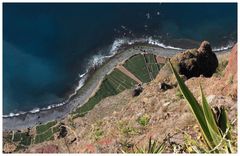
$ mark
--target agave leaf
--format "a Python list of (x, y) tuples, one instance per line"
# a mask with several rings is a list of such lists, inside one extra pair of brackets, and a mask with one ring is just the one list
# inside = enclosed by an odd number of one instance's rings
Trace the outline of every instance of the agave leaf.
[(220, 135), (217, 124), (215, 120), (215, 118), (211, 108), (209, 105), (203, 92), (201, 84), (200, 85), (201, 94), (203, 109), (204, 115), (207, 122), (212, 128), (214, 131)]
[(165, 147), (165, 143), (164, 142), (160, 144), (158, 148), (153, 152), (155, 153), (162, 153)]
[[(223, 134), (226, 133), (227, 128), (230, 128), (229, 120), (228, 120), (225, 108), (224, 107), (220, 107), (220, 114), (219, 118), (218, 125), (221, 130)], [(231, 140), (231, 135), (230, 131), (228, 131), (226, 137), (226, 139)]]
[(148, 152), (146, 153), (150, 153), (152, 143), (151, 138), (151, 136), (149, 140)]
[(151, 150), (151, 153), (154, 153), (154, 150), (156, 146), (156, 142), (155, 139), (151, 147), (151, 148), (150, 152)]
[(207, 125), (209, 129), (209, 131), (213, 139), (213, 141), (215, 145), (215, 146), (219, 144), (221, 140), (221, 135), (219, 130), (218, 129), (217, 123), (216, 123), (214, 115), (207, 101), (205, 96), (204, 95), (201, 85), (200, 86), (202, 101), (204, 116), (207, 123)]
[(170, 59), (169, 61), (172, 71), (176, 78), (181, 92), (184, 97), (187, 101), (190, 107), (198, 122), (201, 128), (201, 130), (203, 133), (203, 135), (207, 143), (210, 148), (213, 148), (214, 144), (213, 145), (213, 140), (208, 128), (207, 123), (205, 119), (202, 107), (200, 106), (195, 98), (178, 74), (171, 64)]

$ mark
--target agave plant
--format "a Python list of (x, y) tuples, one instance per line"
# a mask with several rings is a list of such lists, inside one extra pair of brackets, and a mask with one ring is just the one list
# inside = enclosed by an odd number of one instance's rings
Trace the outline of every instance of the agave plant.
[(195, 117), (198, 122), (200, 128), (204, 139), (209, 149), (209, 151), (207, 152), (213, 153), (217, 153), (222, 152), (231, 153), (233, 152), (229, 143), (231, 139), (230, 128), (225, 108), (222, 106), (217, 113), (214, 113), (207, 101), (202, 89), (201, 84), (200, 86), (201, 96), (202, 102), (201, 100), (202, 105), (199, 104), (184, 82), (180, 77), (179, 75), (169, 60), (169, 63), (171, 67), (172, 71), (176, 78), (178, 83), (179, 88), (182, 94), (187, 101)]
[(165, 147), (165, 142), (161, 143), (158, 145), (158, 143), (155, 139), (153, 142), (151, 137), (150, 137), (148, 145), (148, 148), (138, 148), (136, 145), (136, 150), (134, 150), (134, 153), (141, 153), (145, 154), (150, 153), (156, 153), (154, 154), (158, 153), (162, 153), (164, 151)]

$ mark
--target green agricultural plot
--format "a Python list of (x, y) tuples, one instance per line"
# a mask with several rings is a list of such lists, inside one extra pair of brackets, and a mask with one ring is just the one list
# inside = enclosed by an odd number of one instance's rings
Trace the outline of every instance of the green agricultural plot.
[(22, 146), (29, 146), (30, 145), (32, 140), (32, 136), (31, 136), (26, 132), (20, 133), (22, 132), (15, 132), (13, 136), (13, 137), (12, 141), (15, 142), (20, 142), (18, 143)]
[(118, 69), (114, 69), (110, 74), (106, 76), (99, 88), (99, 89), (95, 94), (94, 96), (89, 99), (87, 103), (86, 103), (81, 107), (78, 108), (74, 113), (73, 118), (84, 116), (84, 114), (90, 110), (98, 103), (104, 98), (110, 96), (115, 95), (121, 92), (126, 89), (128, 89), (132, 87), (137, 83), (119, 70)]
[(34, 142), (35, 144), (40, 143), (44, 141), (46, 141), (54, 139), (54, 133), (57, 133), (59, 130), (59, 126), (61, 125), (57, 124), (57, 121), (52, 121), (50, 122), (49, 122), (43, 125), (36, 126), (36, 130), (37, 134), (34, 139)]
[(143, 55), (142, 54), (138, 54), (131, 57), (131, 58), (127, 60), (123, 66), (127, 69), (138, 78), (143, 82), (146, 82), (144, 83), (151, 81), (148, 70), (145, 63), (145, 59)]
[(40, 134), (46, 131), (53, 126), (56, 125), (57, 121), (51, 121), (53, 122), (49, 122), (46, 124), (41, 125), (37, 126), (36, 127), (37, 134)]
[(156, 77), (159, 72), (159, 71), (163, 65), (164, 64), (158, 64), (156, 60), (155, 55), (151, 54), (146, 54), (144, 55), (146, 66), (147, 66), (150, 78), (153, 79)]
[(7, 139), (8, 142), (15, 142), (13, 143), (17, 145), (17, 147), (16, 151), (23, 149), (31, 145), (32, 144), (37, 144), (46, 141), (55, 139), (54, 138), (54, 134), (58, 132), (59, 132), (59, 128), (60, 124), (57, 124), (57, 121), (52, 121), (42, 125), (36, 126), (36, 134), (34, 135), (28, 133), (30, 132), (13, 132), (13, 133), (8, 135), (6, 139)]
[[(72, 113), (74, 119), (75, 118), (84, 116), (86, 113), (92, 109), (98, 103), (103, 99), (109, 96), (115, 95), (125, 90), (125, 89), (129, 89), (133, 87), (133, 86), (137, 84), (138, 83), (120, 71), (120, 70), (116, 68), (108, 75), (106, 75), (100, 86), (98, 91), (96, 92), (94, 96), (89, 99), (84, 105), (76, 109), (76, 111)], [(151, 54), (137, 54), (128, 59), (123, 65), (127, 70), (128, 70), (140, 80), (145, 83), (150, 81), (155, 78), (163, 64), (158, 64), (156, 60), (155, 55)]]
[(34, 142), (36, 144), (46, 141), (50, 140), (54, 138), (53, 135), (52, 129), (51, 128), (49, 129), (45, 132), (41, 134), (37, 135), (36, 136)]

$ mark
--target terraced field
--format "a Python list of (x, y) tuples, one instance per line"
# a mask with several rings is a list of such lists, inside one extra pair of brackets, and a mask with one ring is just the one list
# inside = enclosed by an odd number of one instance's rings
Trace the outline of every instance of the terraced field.
[[(152, 54), (137, 54), (128, 59), (121, 67), (125, 70), (119, 70), (119, 68), (115, 68), (110, 74), (106, 75), (99, 88), (93, 96), (82, 106), (76, 109), (71, 115), (72, 119), (83, 116), (89, 111), (104, 98), (110, 96), (115, 95), (123, 91), (123, 90), (133, 88), (137, 83), (136, 81), (145, 83), (150, 81), (155, 78), (161, 68), (164, 64), (158, 64), (156, 60), (156, 56)], [(14, 151), (18, 151), (27, 147), (33, 144), (38, 144), (52, 139), (53, 141), (60, 129), (61, 124), (56, 121), (52, 121), (45, 124), (39, 125), (32, 129), (23, 132), (19, 131), (16, 132), (12, 131), (4, 137), (5, 142), (13, 143), (18, 148)]]
[(23, 149), (33, 144), (36, 144), (41, 143), (45, 141), (52, 140), (54, 139), (54, 134), (58, 132), (59, 132), (59, 128), (60, 124), (56, 121), (52, 121), (45, 124), (36, 126), (35, 129), (32, 130), (37, 132), (33, 133), (28, 132), (24, 132), (16, 131), (18, 132), (13, 132), (6, 137), (8, 143), (9, 142), (14, 143), (17, 147), (16, 151)]
[(139, 79), (143, 82), (146, 82), (144, 83), (151, 81), (149, 74), (148, 69), (146, 65), (144, 55), (138, 54), (133, 56), (125, 62), (123, 66), (127, 69)]
[[(90, 98), (84, 105), (78, 108), (72, 113), (72, 117), (75, 118), (84, 116), (88, 111), (89, 111), (98, 103), (104, 98), (110, 96), (115, 95), (123, 91), (123, 90), (133, 88), (137, 83), (137, 82), (118, 69), (116, 67), (110, 74), (106, 75), (99, 88), (95, 95)], [(156, 56), (152, 54), (137, 54), (128, 59), (123, 65), (126, 69), (127, 70), (140, 80), (141, 82), (146, 83), (154, 79), (163, 65), (164, 64), (158, 64), (156, 60)]]
[(136, 81), (133, 80), (116, 68), (108, 75), (107, 74), (105, 78), (102, 82), (100, 86), (98, 91), (96, 92), (94, 96), (89, 99), (88, 102), (81, 107), (78, 108), (73, 114), (74, 114), (73, 117), (74, 118), (81, 116), (82, 116), (90, 110), (98, 103), (104, 98), (110, 96), (115, 95), (126, 89), (128, 89), (132, 87), (136, 84)]

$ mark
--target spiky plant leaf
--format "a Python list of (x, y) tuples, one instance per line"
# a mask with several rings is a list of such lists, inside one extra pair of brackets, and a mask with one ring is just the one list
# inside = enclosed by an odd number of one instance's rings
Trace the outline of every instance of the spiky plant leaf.
[[(227, 128), (230, 128), (229, 120), (228, 120), (226, 111), (224, 107), (222, 107), (224, 106), (220, 107), (220, 113), (218, 123), (219, 129), (220, 127), (222, 134), (223, 132), (222, 136), (225, 132), (226, 134)], [(231, 135), (230, 130), (227, 132), (226, 139), (231, 140)]]
[(216, 122), (214, 116), (214, 115), (210, 107), (210, 106), (207, 101), (202, 89), (201, 84), (200, 86), (202, 101), (204, 116), (207, 123), (207, 125), (209, 129), (209, 131), (213, 139), (214, 144), (217, 145), (220, 143), (221, 139), (222, 138)]
[(207, 123), (205, 119), (202, 107), (200, 106), (195, 98), (183, 81), (180, 77), (177, 72), (173, 67), (169, 59), (169, 63), (173, 73), (176, 78), (181, 92), (184, 97), (187, 101), (191, 109), (199, 124), (204, 137), (207, 143), (210, 148), (213, 148), (214, 146), (213, 140), (208, 128)]

